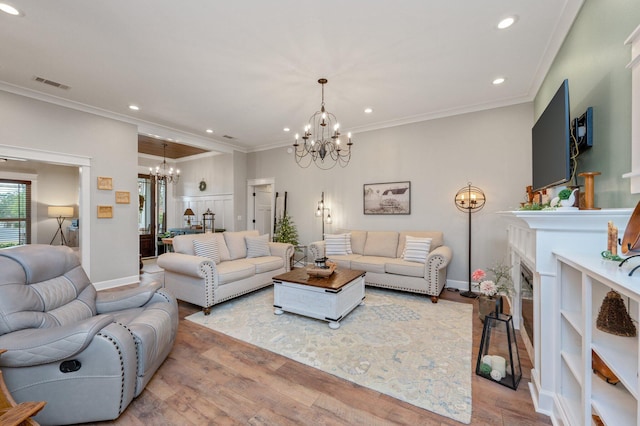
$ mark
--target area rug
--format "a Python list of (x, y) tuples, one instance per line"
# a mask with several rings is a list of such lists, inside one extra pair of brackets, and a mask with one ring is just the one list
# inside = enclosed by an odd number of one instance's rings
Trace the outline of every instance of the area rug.
[(472, 403), (471, 382), (472, 321), (472, 305), (441, 300), (434, 305), (427, 296), (367, 287), (365, 301), (341, 321), (339, 330), (331, 330), (326, 322), (289, 313), (275, 316), (273, 306), (273, 287), (268, 287), (252, 294), (238, 298), (214, 307), (210, 315), (205, 317), (201, 311), (186, 318), (191, 321), (329, 373), (463, 423), (470, 423)]

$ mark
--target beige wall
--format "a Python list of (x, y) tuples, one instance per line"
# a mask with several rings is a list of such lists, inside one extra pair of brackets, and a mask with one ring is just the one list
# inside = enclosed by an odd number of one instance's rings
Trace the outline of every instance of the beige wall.
[[(248, 179), (275, 177), (275, 191), (287, 191), (287, 208), (297, 226), (301, 243), (307, 243), (321, 239), (321, 221), (314, 215), (317, 202), (324, 190), (327, 206), (331, 208), (333, 225), (326, 225), (325, 232), (330, 233), (342, 228), (381, 230), (443, 230), (447, 244), (454, 249), (454, 259), (449, 269), (449, 279), (466, 283), (468, 274), (467, 258), (468, 216), (457, 210), (453, 202), (456, 192), (470, 181), (485, 191), (487, 198), (486, 207), (473, 215), (473, 268), (485, 268), (506, 255), (505, 223), (494, 212), (514, 209), (524, 200), (526, 187), (531, 181), (531, 131), (533, 111), (530, 103), (368, 132), (354, 135), (353, 161), (346, 167), (323, 171), (312, 166), (304, 170), (297, 165), (286, 147), (248, 154)], [(411, 214), (395, 216), (363, 215), (362, 184), (411, 180)]]
[[(85, 243), (90, 244), (90, 275), (93, 282), (120, 282), (135, 279), (138, 275), (137, 203), (115, 205), (115, 190), (128, 191), (132, 194), (137, 194), (137, 130), (136, 126), (59, 106), (22, 96), (0, 91), (0, 115), (3, 123), (0, 127), (0, 145), (39, 152), (51, 152), (71, 156), (79, 156), (90, 159), (90, 165), (85, 172), (90, 173), (89, 203), (90, 217), (80, 217), (80, 224), (90, 222), (91, 236)], [(97, 219), (97, 205), (112, 205), (114, 209), (114, 219)], [(110, 191), (99, 191), (96, 184), (98, 176), (112, 177), (114, 189)], [(38, 196), (45, 200), (54, 199), (59, 190), (54, 187), (39, 192)], [(0, 157), (3, 148), (0, 146)]]

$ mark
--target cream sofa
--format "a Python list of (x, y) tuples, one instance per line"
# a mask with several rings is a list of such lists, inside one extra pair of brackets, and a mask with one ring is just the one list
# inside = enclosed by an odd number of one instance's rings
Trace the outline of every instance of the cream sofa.
[[(164, 285), (177, 299), (201, 306), (206, 316), (214, 305), (272, 284), (272, 277), (288, 271), (290, 267), (290, 260), (294, 252), (294, 247), (290, 244), (269, 242), (264, 238), (265, 253), (253, 253), (250, 243), (260, 239), (258, 231), (231, 232), (180, 235), (173, 238), (173, 252), (160, 255), (156, 264), (164, 269)], [(210, 257), (196, 255), (198, 248), (202, 251), (202, 246), (217, 249), (217, 254)]]
[[(443, 233), (436, 231), (343, 231), (340, 233), (350, 235), (351, 254), (333, 254), (325, 252), (325, 241), (318, 241), (310, 244), (309, 249), (312, 260), (326, 256), (337, 264), (339, 268), (355, 269), (366, 271), (365, 284), (370, 285), (430, 295), (433, 303), (437, 303), (440, 294), (446, 283), (447, 267), (452, 257), (452, 251), (450, 247), (444, 245)], [(425, 253), (424, 263), (404, 260), (403, 255), (407, 236), (421, 239), (430, 238), (431, 240), (428, 254)]]

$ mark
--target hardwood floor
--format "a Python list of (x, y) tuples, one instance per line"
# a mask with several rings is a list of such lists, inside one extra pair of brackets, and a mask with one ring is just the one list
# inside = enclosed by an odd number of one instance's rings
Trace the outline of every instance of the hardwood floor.
[[(98, 424), (137, 425), (409, 425), (460, 425), (460, 423), (339, 378), (184, 320), (185, 317), (199, 310), (196, 306), (180, 302), (180, 321), (176, 344), (172, 352), (143, 392), (116, 421)], [(472, 425), (551, 425), (548, 417), (535, 413), (528, 388), (531, 364), (521, 341), (519, 346), (523, 375), (517, 392), (472, 374)], [(482, 322), (477, 318), (477, 305), (474, 309), (472, 371), (475, 371), (475, 363), (482, 332)], [(444, 290), (441, 298), (463, 303), (473, 303), (473, 299), (461, 297), (458, 293)], [(425, 303), (432, 302), (425, 296)]]

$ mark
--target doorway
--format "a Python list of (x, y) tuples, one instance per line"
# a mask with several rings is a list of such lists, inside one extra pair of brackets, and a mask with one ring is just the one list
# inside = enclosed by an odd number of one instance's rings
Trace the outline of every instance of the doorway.
[(275, 209), (275, 196), (274, 188), (275, 184), (273, 179), (260, 179), (248, 181), (247, 230), (257, 230), (261, 235), (268, 234), (270, 240), (273, 236), (274, 213)]
[(139, 212), (138, 216), (139, 242), (140, 255), (144, 258), (158, 256), (160, 251), (164, 246), (159, 245), (157, 241), (157, 236), (166, 232), (166, 181), (155, 179), (149, 175), (139, 174), (138, 179)]

